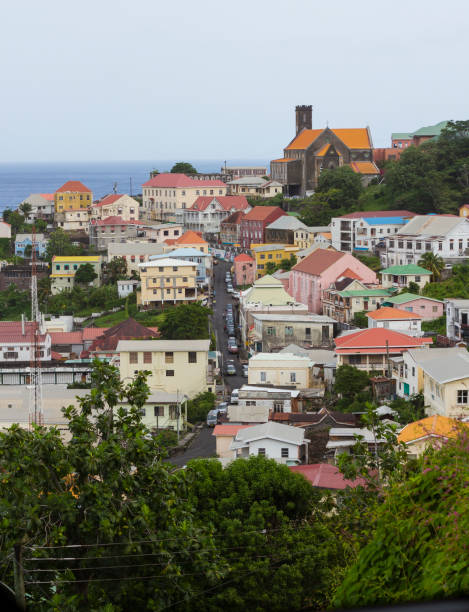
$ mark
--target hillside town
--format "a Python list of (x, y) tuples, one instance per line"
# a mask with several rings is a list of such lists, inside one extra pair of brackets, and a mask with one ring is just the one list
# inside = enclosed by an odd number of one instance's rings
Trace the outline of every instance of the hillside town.
[[(388, 453), (402, 454), (393, 469), (424, 458), (468, 429), (469, 419), (469, 190), (450, 185), (451, 198), (427, 205), (415, 184), (412, 190), (397, 181), (398, 173), (415, 173), (413, 155), (430, 157), (452, 148), (450, 159), (461, 159), (469, 152), (468, 123), (445, 121), (410, 132), (392, 134), (389, 148), (374, 148), (370, 127), (312, 129), (312, 106), (298, 105), (295, 110), (295, 130), (281, 157), (271, 161), (270, 167), (222, 167), (202, 174), (188, 162), (176, 163), (170, 173), (153, 170), (137, 194), (111, 193), (99, 199), (76, 175), (51, 193), (32, 193), (13, 209), (5, 209), (0, 227), (0, 419), (3, 429), (58, 431), (65, 446), (77, 438), (77, 415), (99, 389), (116, 421), (138, 406), (139, 421), (149, 437), (165, 447), (165, 461), (175, 471), (187, 471), (195, 459), (211, 458), (227, 476), (232, 465), (257, 457), (268, 459), (301, 476), (312, 492), (336, 496), (369, 487), (369, 477), (386, 472), (385, 458), (349, 473), (344, 467), (360, 457), (384, 457)], [(128, 390), (141, 383), (147, 388), (140, 402)], [(106, 394), (114, 385), (120, 389), (112, 402)]]

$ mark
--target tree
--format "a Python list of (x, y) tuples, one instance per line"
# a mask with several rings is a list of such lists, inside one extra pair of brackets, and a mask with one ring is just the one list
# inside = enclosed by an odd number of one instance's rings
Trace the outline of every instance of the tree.
[(47, 222), (43, 219), (36, 219), (34, 222), (34, 227), (35, 225), (36, 232), (45, 232), (47, 228)]
[(370, 253), (365, 254), (358, 252), (353, 252), (353, 256), (370, 268), (372, 271), (378, 272), (382, 267), (381, 262), (379, 257)]
[(112, 259), (104, 265), (104, 273), (109, 283), (115, 284), (118, 280), (126, 278), (127, 272), (127, 263), (125, 257), (117, 257)]
[(265, 270), (266, 274), (273, 274), (277, 269), (277, 265), (272, 261), (268, 261), (266, 265), (265, 266)]
[(70, 238), (62, 228), (58, 228), (50, 234), (46, 250), (46, 255), (48, 260), (51, 261), (53, 256), (73, 255), (77, 254), (77, 248), (72, 245)]
[(398, 415), (395, 420), (401, 425), (405, 425), (421, 419), (425, 417), (425, 405), (423, 393), (419, 393), (412, 396), (407, 400), (399, 397), (394, 400), (390, 403), (390, 407), (398, 413)]
[(322, 171), (319, 177), (318, 182), (317, 193), (323, 193), (330, 192), (330, 190), (337, 190), (340, 194), (340, 199), (343, 205), (350, 206), (348, 205), (356, 204), (363, 189), (361, 178), (350, 166), (345, 165), (334, 169), (326, 169)]
[(216, 396), (210, 392), (206, 392), (200, 394), (188, 402), (187, 407), (187, 418), (190, 423), (194, 424), (200, 422), (205, 422), (208, 412), (215, 407)]
[(159, 327), (159, 331), (164, 339), (205, 339), (209, 338), (208, 323), (208, 316), (211, 312), (211, 310), (196, 303), (192, 304), (182, 304), (166, 311), (164, 320)]
[(404, 289), (404, 292), (408, 292), (417, 295), (419, 295), (420, 291), (420, 287), (416, 282), (412, 281), (411, 280), (408, 284), (407, 288)]
[(94, 281), (98, 276), (92, 264), (88, 263), (84, 263), (86, 264), (81, 264), (75, 274), (74, 279), (76, 283), (88, 285)]
[(365, 402), (371, 399), (371, 395), (368, 390), (370, 383), (368, 373), (349, 365), (342, 365), (337, 368), (334, 386), (334, 392), (340, 396), (340, 400), (336, 404), (336, 409), (342, 411), (349, 412), (358, 411), (362, 409)]
[(189, 175), (197, 174), (197, 170), (190, 163), (186, 162), (176, 162), (171, 169), (170, 173), (180, 173), (184, 174)]
[(15, 235), (23, 230), (25, 220), (23, 216), (17, 211), (12, 211), (8, 216), (8, 222), (11, 226), (13, 235)]
[(352, 324), (360, 328), (368, 328), (368, 318), (365, 311), (360, 311), (355, 313), (352, 320)]
[(444, 268), (444, 260), (439, 256), (429, 251), (424, 253), (418, 262), (418, 265), (424, 268), (432, 273), (432, 280), (435, 281), (439, 279)]
[(23, 202), (19, 207), (20, 212), (23, 214), (26, 220), (29, 218), (29, 217), (30, 212), (31, 214), (32, 208), (31, 204), (27, 202)]
[(469, 298), (469, 263), (467, 262), (462, 263), (464, 264), (454, 265), (451, 271), (451, 276), (446, 280), (437, 282), (427, 283), (421, 293), (426, 296), (437, 299), (443, 300), (446, 298), (460, 298), (464, 299)]

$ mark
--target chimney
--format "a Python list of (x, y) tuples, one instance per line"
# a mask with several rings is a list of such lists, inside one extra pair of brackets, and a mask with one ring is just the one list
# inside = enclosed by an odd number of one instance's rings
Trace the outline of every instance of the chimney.
[(21, 316), (22, 332), (23, 337), (25, 334), (25, 323), (24, 314), (22, 314)]
[(296, 136), (304, 129), (312, 129), (312, 105), (299, 105), (295, 107), (296, 121)]

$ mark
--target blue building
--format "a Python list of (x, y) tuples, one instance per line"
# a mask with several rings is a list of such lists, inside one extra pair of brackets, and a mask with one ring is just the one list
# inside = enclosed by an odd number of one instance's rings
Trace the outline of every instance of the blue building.
[[(17, 234), (15, 241), (15, 255), (22, 257), (25, 257), (25, 251), (28, 250), (27, 247), (32, 247), (32, 234)], [(48, 241), (45, 238), (44, 234), (36, 234), (35, 238), (36, 252), (36, 256), (42, 258), (45, 253)], [(27, 257), (31, 257), (31, 253), (28, 252)]]
[(154, 255), (149, 257), (149, 260), (156, 260), (164, 258), (171, 258), (189, 261), (197, 264), (197, 271), (196, 282), (202, 285), (208, 285), (210, 277), (210, 269), (209, 264), (211, 256), (202, 252), (196, 248), (190, 247), (179, 248), (167, 253), (159, 255)]

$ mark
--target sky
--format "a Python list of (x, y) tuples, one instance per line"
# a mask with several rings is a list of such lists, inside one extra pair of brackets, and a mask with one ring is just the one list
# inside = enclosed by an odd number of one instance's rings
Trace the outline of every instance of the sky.
[(390, 132), (409, 131), (447, 119), (469, 119), (468, 50), (469, 1), (457, 0), (395, 0), (391, 2), (336, 0), (237, 0), (233, 3), (210, 0), (163, 2), (159, 0), (82, 0), (72, 3), (59, 0), (1, 3), (0, 73), (2, 92), (0, 99), (0, 162), (96, 161), (168, 159), (272, 159), (282, 155), (282, 151), (294, 135), (294, 107), (298, 104), (313, 104), (313, 127), (370, 127), (375, 147), (390, 145)]

